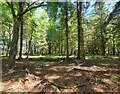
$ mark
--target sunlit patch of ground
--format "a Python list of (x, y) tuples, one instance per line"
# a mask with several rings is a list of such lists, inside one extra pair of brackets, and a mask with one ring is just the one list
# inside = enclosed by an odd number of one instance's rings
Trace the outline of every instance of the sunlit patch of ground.
[[(67, 63), (67, 62), (63, 60), (49, 61), (39, 60), (41, 61), (34, 61), (25, 60), (21, 61), (17, 61), (16, 63), (16, 67), (10, 70), (5, 70), (4, 68), (3, 74), (3, 78), (1, 83), (0, 81), (0, 91), (7, 92), (44, 92), (47, 94), (50, 92), (85, 92), (83, 91), (90, 92), (118, 92), (118, 87), (120, 84), (118, 80), (119, 76), (120, 77), (118, 65), (119, 65), (119, 61), (115, 60), (111, 61), (107, 60), (108, 61), (102, 60), (95, 61), (95, 60), (88, 61), (87, 60), (85, 64), (81, 66), (77, 66), (72, 60)], [(26, 73), (26, 69), (28, 70), (28, 74)], [(74, 70), (74, 68), (79, 68), (76, 70)]]

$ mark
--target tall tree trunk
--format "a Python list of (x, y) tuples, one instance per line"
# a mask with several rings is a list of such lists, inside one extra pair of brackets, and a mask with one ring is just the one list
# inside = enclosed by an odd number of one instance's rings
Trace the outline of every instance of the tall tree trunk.
[(9, 54), (8, 63), (9, 61), (9, 66), (10, 68), (14, 66), (15, 62), (15, 60), (17, 52), (17, 47), (19, 35), (19, 29), (21, 17), (24, 15), (21, 15), (21, 14), (23, 10), (24, 2), (18, 2), (19, 7), (17, 13), (18, 14), (15, 14), (15, 10), (12, 2), (10, 3), (11, 2), (6, 2), (11, 9), (11, 10), (13, 17), (13, 22), (14, 20), (13, 25), (13, 37), (11, 43)]
[(19, 30), (20, 20), (19, 18), (14, 18), (13, 32), (13, 36), (10, 48), (9, 55), (9, 60), (8, 58), (10, 66), (10, 67), (14, 66), (16, 54), (17, 54), (17, 47), (19, 34)]
[(65, 19), (66, 27), (66, 33), (65, 31), (66, 35), (66, 59), (69, 59), (69, 50), (68, 37), (68, 2), (66, 2), (66, 7), (65, 5), (66, 10), (65, 8), (66, 14), (66, 21)]
[[(10, 45), (11, 39), (11, 34), (9, 31), (9, 39), (7, 47), (7, 51), (6, 56), (10, 55), (9, 54)], [(10, 31), (11, 27), (9, 22), (9, 29), (8, 30)]]
[(78, 49), (77, 58), (80, 59), (80, 15), (79, 6), (79, 2), (77, 2), (77, 17), (78, 21), (77, 19), (78, 23)]
[(83, 35), (82, 22), (82, 2), (77, 2), (77, 10), (78, 24), (78, 53), (77, 58), (81, 60), (82, 61), (86, 60), (85, 59), (84, 52), (84, 40)]
[(23, 40), (23, 16), (21, 19), (21, 26), (20, 30), (21, 28), (20, 35), (20, 50), (19, 55), (19, 59), (22, 59), (22, 52)]

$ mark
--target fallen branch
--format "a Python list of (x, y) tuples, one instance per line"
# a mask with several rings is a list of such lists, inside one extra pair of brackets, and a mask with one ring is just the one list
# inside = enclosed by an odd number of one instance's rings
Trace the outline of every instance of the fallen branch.
[(50, 84), (55, 86), (59, 88), (66, 89), (68, 89), (80, 87), (90, 84), (88, 83), (80, 83), (80, 84), (69, 87), (67, 86), (63, 86), (54, 82), (48, 81)]

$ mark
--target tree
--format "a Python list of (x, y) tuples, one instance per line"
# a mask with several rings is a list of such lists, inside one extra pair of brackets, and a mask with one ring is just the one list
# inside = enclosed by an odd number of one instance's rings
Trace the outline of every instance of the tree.
[(84, 42), (83, 35), (82, 22), (82, 2), (77, 2), (77, 12), (78, 26), (78, 54), (77, 58), (81, 60), (82, 61), (86, 60), (85, 59), (84, 52)]
[(19, 58), (17, 59), (22, 59), (22, 53), (23, 41), (23, 23), (24, 21), (22, 16), (21, 18), (21, 23), (20, 27), (21, 25), (20, 30), (20, 47)]
[(68, 37), (68, 2), (66, 2), (65, 8), (66, 20), (65, 19), (66, 27), (66, 59), (69, 59), (69, 50)]
[[(18, 1), (20, 2), (16, 2), (14, 3), (18, 3), (18, 9), (19, 10), (15, 10), (14, 5), (12, 1), (11, 2), (7, 1), (6, 2), (11, 10), (14, 21), (13, 19), (14, 23), (13, 21), (13, 36), (10, 48), (9, 56), (8, 60), (9, 60), (10, 67), (12, 67), (13, 66), (15, 62), (15, 58), (17, 53), (17, 46), (19, 34), (19, 31), (20, 21), (24, 14), (28, 12), (33, 9), (37, 8), (43, 5), (43, 2), (37, 5), (33, 6), (36, 2), (36, 1), (28, 5), (28, 6), (23, 12), (23, 8), (25, 4), (25, 2), (22, 2)], [(17, 11), (17, 13), (15, 12)]]

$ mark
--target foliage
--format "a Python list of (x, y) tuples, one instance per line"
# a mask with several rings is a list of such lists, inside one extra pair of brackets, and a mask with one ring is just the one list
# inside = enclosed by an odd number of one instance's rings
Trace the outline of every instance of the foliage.
[[(28, 45), (31, 37), (31, 49), (33, 52), (33, 54), (42, 55), (52, 54), (59, 55), (65, 55), (66, 51), (66, 42), (65, 29), (66, 31), (65, 19), (66, 15), (65, 14), (65, 8), (66, 4), (63, 2), (57, 3), (46, 2), (41, 4), (46, 4), (46, 6), (36, 9), (32, 9), (28, 12), (25, 13), (23, 17), (24, 21), (23, 30), (23, 53), (26, 53), (28, 49)], [(119, 29), (119, 13), (118, 15), (119, 7), (117, 2), (115, 6), (116, 7), (111, 8), (114, 10), (112, 12), (108, 12), (107, 8), (105, 7), (109, 6), (102, 2), (96, 3), (92, 5), (93, 9), (91, 13), (91, 15), (87, 15), (90, 5), (90, 3), (83, 3), (82, 18), (82, 25), (83, 29), (85, 54), (100, 55), (119, 55), (120, 49), (119, 43), (120, 45), (119, 36), (120, 38)], [(2, 49), (1, 53), (8, 54), (13, 35), (13, 29), (14, 23), (13, 16), (9, 7), (7, 3), (2, 2), (2, 31), (0, 35), (0, 42), (2, 46), (0, 46)], [(69, 54), (72, 55), (77, 55), (78, 44), (77, 39), (78, 41), (77, 32), (77, 16), (76, 3), (68, 3), (68, 34)], [(27, 9), (28, 6), (33, 7), (33, 6), (37, 6), (41, 3), (39, 2), (26, 2), (23, 8), (23, 10)], [(19, 8), (17, 2), (13, 2), (15, 13), (16, 15), (17, 13)], [(114, 14), (111, 19), (111, 14)], [(33, 3), (33, 5), (31, 6), (29, 5)], [(108, 24), (107, 20), (110, 20)], [(86, 16), (90, 16), (89, 18)], [(107, 26), (105, 23), (107, 22)], [(19, 49), (19, 45), (18, 43), (18, 47)]]

